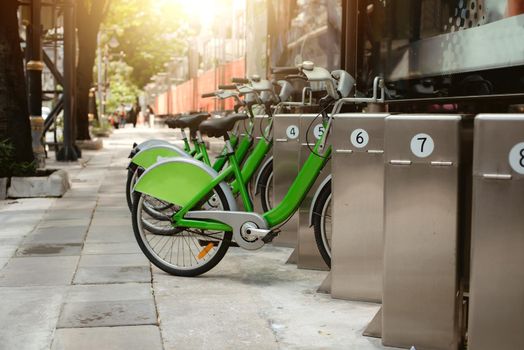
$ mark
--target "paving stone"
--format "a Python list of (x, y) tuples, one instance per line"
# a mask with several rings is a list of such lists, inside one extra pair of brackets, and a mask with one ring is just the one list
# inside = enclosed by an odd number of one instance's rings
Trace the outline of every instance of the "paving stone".
[(126, 217), (102, 217), (98, 216), (94, 217), (92, 222), (91, 224), (91, 228), (95, 228), (95, 229), (100, 226), (116, 226), (120, 227), (125, 226), (131, 227), (132, 223), (131, 221), (131, 217), (130, 215)]
[(94, 210), (97, 204), (96, 200), (74, 199), (63, 199), (59, 201), (58, 201), (53, 205), (51, 210), (70, 209), (75, 209)]
[(24, 244), (50, 244), (52, 243), (57, 244), (76, 243), (78, 244), (83, 243), (87, 232), (87, 226), (71, 226), (69, 227), (50, 227), (38, 228), (30, 234), (26, 236), (24, 240)]
[(147, 258), (142, 254), (108, 254), (106, 255), (83, 255), (80, 260), (79, 267), (87, 266), (91, 267), (114, 266), (149, 266), (149, 262)]
[[(217, 349), (250, 349), (273, 350), (279, 349), (271, 325), (262, 313), (263, 307), (259, 302), (260, 297), (255, 289), (238, 287), (237, 282), (229, 281), (223, 284), (214, 279), (189, 279), (188, 284), (183, 283), (187, 280), (160, 274), (173, 283), (165, 284), (164, 278), (158, 283), (155, 276), (155, 295), (161, 322), (161, 329), (166, 349), (188, 350), (208, 348), (210, 340), (205, 337), (197, 336), (202, 328), (209, 334), (213, 334), (213, 343)], [(224, 299), (227, 295), (234, 296), (229, 303)], [(207, 287), (200, 283), (206, 283)]]
[(134, 234), (131, 225), (127, 225), (125, 226), (103, 226), (91, 227), (89, 231), (88, 235), (86, 239), (86, 243), (106, 243), (129, 242), (135, 242)]
[(55, 329), (64, 295), (66, 291), (66, 287), (24, 287), (22, 288), (0, 288), (0, 325), (0, 348), (8, 350), (14, 349), (18, 350), (27, 349), (49, 349)]
[(120, 350), (124, 349), (129, 350), (162, 350), (163, 348), (159, 330), (157, 326), (125, 326), (121, 327), (109, 327), (61, 329), (57, 329), (51, 350), (68, 350), (72, 349), (79, 350), (90, 350), (94, 349), (115, 350)]
[(94, 210), (88, 209), (59, 209), (57, 210), (53, 210), (46, 213), (46, 219), (50, 220), (65, 219), (74, 219), (91, 218)]
[(5, 237), (13, 237), (15, 236), (22, 237), (31, 232), (39, 222), (35, 222), (29, 223), (10, 224), (6, 224), (2, 221), (2, 225), (0, 228), (0, 236)]
[(74, 284), (118, 283), (131, 282), (150, 282), (151, 278), (149, 262), (143, 254), (121, 254), (119, 255), (83, 255), (80, 260), (79, 266), (75, 275)]
[(9, 260), (9, 258), (0, 258), (0, 270), (6, 265)]
[(81, 252), (82, 248), (82, 244), (78, 243), (68, 243), (64, 244), (25, 244), (20, 246), (16, 252), (16, 256), (79, 256)]
[(135, 254), (142, 253), (137, 243), (133, 241), (134, 242), (128, 242), (106, 243), (86, 243), (82, 251), (82, 255), (88, 255), (111, 254)]
[(117, 207), (122, 206), (126, 206), (126, 204), (123, 200), (122, 196), (119, 194), (100, 194), (98, 200), (98, 206), (113, 206)]
[(54, 219), (49, 219), (45, 216), (44, 218), (38, 225), (39, 228), (56, 227), (61, 227), (82, 226), (87, 227), (89, 226), (91, 221), (91, 217), (71, 219), (62, 219), (58, 218)]
[(41, 220), (44, 215), (44, 211), (33, 211), (35, 212), (22, 214), (24, 213), (4, 212), (0, 213), (0, 222), (4, 225), (35, 225)]
[(79, 198), (96, 199), (97, 197), (98, 187), (94, 187), (92, 188), (86, 188), (80, 189), (74, 188), (76, 189), (71, 189), (67, 192), (64, 194), (63, 198)]
[(118, 219), (122, 218), (126, 218), (130, 223), (131, 218), (131, 214), (127, 206), (125, 207), (121, 207), (117, 209), (115, 208), (110, 208), (98, 207), (95, 213), (94, 212), (93, 220), (99, 221), (97, 220), (105, 218), (113, 219), (118, 218)]
[(119, 184), (110, 185), (106, 185), (104, 184), (100, 187), (99, 192), (102, 193), (120, 193), (125, 194), (125, 183), (122, 184), (118, 183)]
[(71, 283), (76, 266), (78, 261), (78, 257), (61, 256), (59, 257), (24, 257), (12, 258), (0, 273), (0, 286), (49, 286), (68, 285)]
[(22, 212), (30, 210), (34, 212), (34, 210), (43, 212), (48, 209), (51, 205), (55, 203), (56, 199), (54, 198), (20, 198), (18, 199), (10, 199), (6, 201), (0, 203), (4, 203), (0, 206), (2, 212), (8, 212), (13, 211)]
[(9, 258), (14, 255), (18, 247), (18, 245), (1, 245), (0, 248), (0, 258)]
[(75, 275), (74, 284), (96, 284), (119, 283), (126, 283), (131, 282), (144, 283), (151, 282), (151, 277), (150, 268), (147, 266), (105, 266), (101, 267), (80, 267)]
[(138, 325), (157, 324), (157, 316), (150, 284), (139, 284), (134, 283), (130, 284), (94, 285), (76, 285), (71, 287), (62, 310), (58, 323), (58, 328), (104, 327), (111, 326)]
[(14, 233), (0, 233), (0, 246), (13, 245), (18, 246), (23, 240), (25, 236), (26, 235)]

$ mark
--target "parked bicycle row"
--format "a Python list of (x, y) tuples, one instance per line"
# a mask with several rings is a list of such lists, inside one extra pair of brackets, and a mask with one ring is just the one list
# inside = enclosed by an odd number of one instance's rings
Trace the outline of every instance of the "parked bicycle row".
[[(496, 288), (490, 284), (494, 273), (511, 265), (513, 274), (521, 274), (521, 269), (505, 260), (492, 244), (486, 244), (486, 237), (502, 231), (510, 235), (519, 224), (508, 225), (492, 216), (494, 211), (514, 223), (515, 210), (522, 207), (523, 143), (524, 117), (516, 115), (395, 115), (384, 112), (387, 90), (382, 78), (376, 78), (370, 96), (354, 90), (354, 79), (342, 69), (331, 72), (306, 61), (299, 67), (274, 68), (272, 72), (284, 79), (272, 82), (258, 77), (238, 78), (203, 97), (235, 100), (235, 111), (217, 119), (204, 112), (172, 117), (166, 123), (182, 135), (183, 148), (160, 140), (150, 140), (135, 146), (131, 151), (127, 185), (127, 199), (132, 215), (134, 233), (140, 247), (149, 260), (162, 270), (177, 276), (198, 276), (218, 265), (232, 243), (246, 250), (256, 250), (271, 242), (286, 241), (296, 243), (296, 260), (299, 267), (315, 268), (332, 267), (328, 287), (334, 297), (361, 301), (382, 302), (383, 310), (371, 323), (365, 334), (382, 337), (384, 345), (445, 349), (454, 349), (463, 343), (468, 329), (469, 344), (492, 343), (496, 338), (483, 331), (490, 317), (505, 323), (510, 315), (488, 306), (494, 300), (503, 303)], [(203, 137), (223, 139), (225, 147), (215, 159), (207, 151)], [(368, 113), (342, 113), (345, 105), (366, 104)], [(501, 233), (497, 238), (506, 251), (512, 249)], [(495, 257), (497, 268), (486, 270), (486, 263)], [(519, 259), (523, 255), (516, 252), (507, 259)], [(292, 223), (293, 215), (298, 215), (299, 225)], [(504, 143), (497, 138), (502, 131), (505, 136)], [(489, 144), (498, 145), (486, 154)], [(514, 197), (506, 199), (510, 188)]]

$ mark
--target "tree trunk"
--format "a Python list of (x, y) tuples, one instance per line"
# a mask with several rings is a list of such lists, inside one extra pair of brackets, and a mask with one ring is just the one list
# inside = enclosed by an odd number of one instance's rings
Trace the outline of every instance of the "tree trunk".
[(93, 82), (93, 69), (95, 61), (97, 46), (97, 35), (101, 24), (107, 12), (108, 8), (109, 0), (100, 0), (93, 2), (89, 5), (87, 1), (77, 1), (77, 19), (79, 59), (76, 71), (77, 75), (77, 86), (75, 101), (76, 99), (76, 116), (77, 140), (90, 140), (88, 115), (89, 111), (89, 91)]
[(20, 40), (17, 14), (18, 0), (3, 0), (2, 9), (0, 13), (0, 126), (0, 140), (9, 139), (15, 149), (15, 160), (21, 162), (30, 162), (34, 159), (32, 150), (31, 131), (27, 101), (27, 96), (26, 85), (23, 67), (23, 55), (20, 46)]
[(89, 95), (89, 90), (93, 82), (93, 69), (95, 61), (97, 44), (97, 36), (99, 25), (93, 24), (91, 28), (88, 24), (84, 24), (85, 19), (81, 20), (79, 17), (77, 24), (78, 30), (79, 56), (78, 65), (76, 69), (77, 77), (76, 103), (77, 123), (77, 140), (90, 140), (89, 129), (88, 111)]

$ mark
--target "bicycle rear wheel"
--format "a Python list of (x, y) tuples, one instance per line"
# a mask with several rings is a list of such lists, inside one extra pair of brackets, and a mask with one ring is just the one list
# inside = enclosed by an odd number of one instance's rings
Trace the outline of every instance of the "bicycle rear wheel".
[[(150, 197), (139, 193), (134, 193), (133, 208), (133, 228), (136, 239), (142, 251), (153, 264), (167, 273), (178, 276), (191, 277), (202, 274), (210, 270), (220, 262), (229, 248), (232, 236), (232, 232), (207, 231), (196, 229), (174, 228), (169, 220), (163, 220), (159, 221), (149, 215), (145, 207), (147, 201), (151, 201)], [(220, 187), (216, 187), (210, 199), (204, 203), (200, 209), (209, 210), (230, 210), (227, 200)], [(169, 210), (171, 216), (176, 211), (177, 207), (172, 205)], [(151, 220), (157, 220), (152, 226)]]

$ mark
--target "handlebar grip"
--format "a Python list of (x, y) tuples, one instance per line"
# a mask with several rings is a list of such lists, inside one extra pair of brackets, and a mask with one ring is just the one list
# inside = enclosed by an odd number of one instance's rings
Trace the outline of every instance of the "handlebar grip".
[(210, 92), (212, 93), (205, 93), (201, 95), (202, 98), (206, 98), (213, 97), (217, 96), (215, 94), (215, 92)]
[(250, 82), (249, 79), (244, 78), (240, 78), (234, 77), (230, 80), (234, 83), (241, 84), (248, 84)]
[(300, 73), (300, 69), (297, 67), (275, 67), (271, 68), (271, 73), (274, 74), (283, 74), (287, 75), (298, 74)]
[(236, 90), (237, 86), (232, 84), (230, 85), (218, 85), (218, 89), (225, 90)]

